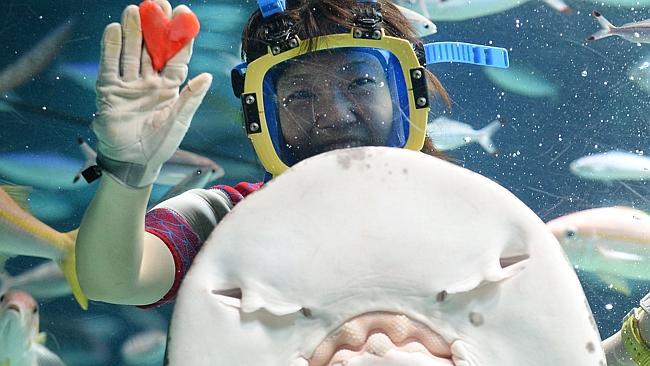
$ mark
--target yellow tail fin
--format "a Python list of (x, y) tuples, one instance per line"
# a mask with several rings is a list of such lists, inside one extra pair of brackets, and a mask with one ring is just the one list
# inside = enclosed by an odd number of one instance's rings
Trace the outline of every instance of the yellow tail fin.
[(4, 190), (15, 202), (17, 205), (27, 212), (31, 212), (29, 206), (28, 197), (32, 190), (32, 188), (28, 186), (6, 185), (0, 185), (0, 189)]
[[(75, 246), (73, 245), (71, 250), (59, 264), (62, 271), (72, 290), (74, 296), (82, 309), (87, 310), (88, 306), (88, 299), (81, 289), (76, 273), (76, 269)], [(63, 234), (71, 239), (74, 244), (76, 240), (78, 230), (74, 230)]]

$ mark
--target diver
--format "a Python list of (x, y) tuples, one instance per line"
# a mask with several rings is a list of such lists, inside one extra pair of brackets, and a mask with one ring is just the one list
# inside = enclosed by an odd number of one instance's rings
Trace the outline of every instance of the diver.
[[(362, 146), (385, 146), (415, 150), (439, 156), (425, 133), (430, 103), (436, 98), (449, 106), (449, 97), (440, 82), (424, 65), (452, 61), (507, 68), (507, 52), (502, 49), (457, 43), (422, 44), (406, 19), (389, 0), (299, 0), (277, 1), (259, 0), (260, 9), (251, 16), (242, 34), (242, 53), (246, 62), (232, 71), (233, 92), (242, 100), (244, 128), (269, 179), (304, 159), (329, 150)], [(168, 61), (160, 72), (154, 71), (151, 58), (144, 44), (138, 5), (130, 5), (123, 11), (121, 23), (108, 24), (103, 35), (97, 87), (97, 113), (92, 127), (98, 139), (98, 165), (83, 174), (88, 180), (99, 179), (100, 185), (82, 220), (77, 240), (76, 257), (79, 281), (87, 297), (98, 301), (152, 307), (172, 301), (193, 259), (212, 230), (239, 201), (262, 186), (262, 182), (242, 182), (233, 187), (220, 185), (207, 189), (194, 189), (159, 204), (147, 212), (147, 206), (152, 186), (162, 165), (180, 145), (194, 115), (210, 86), (213, 77), (206, 73), (198, 75), (179, 90), (187, 76), (192, 47), (191, 41)], [(650, 359), (647, 345), (637, 337), (639, 326), (647, 322), (645, 312), (636, 311), (639, 317), (627, 317), (631, 331), (605, 342), (609, 353), (627, 364), (626, 347), (630, 340), (643, 352), (641, 358)], [(155, 0), (168, 18), (191, 11), (181, 4), (173, 10), (167, 0)]]

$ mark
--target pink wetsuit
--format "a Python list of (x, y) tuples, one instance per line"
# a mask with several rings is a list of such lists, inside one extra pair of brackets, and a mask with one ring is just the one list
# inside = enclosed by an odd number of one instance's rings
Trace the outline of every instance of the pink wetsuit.
[(197, 253), (218, 222), (239, 202), (249, 194), (259, 189), (263, 183), (253, 183), (243, 182), (233, 186), (219, 185), (206, 189), (193, 189), (163, 202), (156, 206), (147, 213), (145, 219), (145, 230), (161, 239), (168, 247), (173, 257), (175, 264), (175, 279), (171, 288), (163, 298), (153, 304), (141, 306), (147, 308), (164, 304), (173, 301), (183, 278)]

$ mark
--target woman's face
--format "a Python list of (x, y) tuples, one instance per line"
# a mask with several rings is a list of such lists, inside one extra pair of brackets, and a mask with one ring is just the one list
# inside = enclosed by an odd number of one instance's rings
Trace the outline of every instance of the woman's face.
[(277, 81), (277, 91), (280, 129), (294, 160), (299, 161), (317, 154), (336, 149), (361, 146), (385, 146), (390, 133), (394, 117), (392, 100), (383, 66), (376, 57), (366, 52), (348, 50), (332, 52), (323, 51), (298, 58), (291, 61)]

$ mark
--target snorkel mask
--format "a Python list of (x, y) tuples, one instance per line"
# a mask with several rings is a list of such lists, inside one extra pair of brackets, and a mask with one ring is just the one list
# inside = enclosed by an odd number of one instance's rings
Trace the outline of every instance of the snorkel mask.
[(363, 146), (386, 146), (421, 151), (425, 140), (427, 117), (430, 108), (425, 67), (430, 63), (455, 62), (494, 67), (507, 68), (509, 64), (507, 49), (456, 42), (438, 42), (426, 44), (412, 44), (407, 40), (386, 35), (382, 26), (381, 4), (376, 0), (357, 0), (355, 27), (340, 33), (316, 37), (307, 42), (299, 39), (290, 20), (283, 16), (286, 6), (284, 0), (257, 0), (260, 10), (265, 19), (265, 36), (269, 45), (267, 53), (251, 62), (237, 65), (231, 72), (233, 91), (242, 101), (245, 129), (265, 170), (273, 176), (280, 174), (297, 162), (322, 152), (340, 148)]

